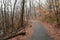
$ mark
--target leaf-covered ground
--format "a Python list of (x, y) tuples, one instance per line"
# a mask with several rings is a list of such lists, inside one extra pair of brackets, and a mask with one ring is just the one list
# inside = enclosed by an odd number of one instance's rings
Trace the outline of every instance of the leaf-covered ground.
[(60, 29), (55, 28), (54, 25), (51, 25), (48, 23), (40, 21), (41, 24), (48, 30), (49, 34), (50, 35), (52, 35), (50, 36), (54, 38), (54, 40), (60, 40)]
[(10, 40), (29, 40), (29, 39), (31, 36), (33, 32), (34, 24), (29, 22), (29, 25), (25, 28), (26, 29), (21, 31), (26, 31), (26, 35), (19, 35), (13, 38), (9, 39)]

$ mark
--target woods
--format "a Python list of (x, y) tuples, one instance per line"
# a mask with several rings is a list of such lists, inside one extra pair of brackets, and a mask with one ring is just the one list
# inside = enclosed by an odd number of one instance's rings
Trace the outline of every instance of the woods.
[[(24, 20), (24, 10), (25, 0), (22, 0), (21, 4), (23, 4), (18, 6), (21, 6), (22, 9), (20, 9), (20, 14), (18, 11), (18, 15), (15, 17), (16, 14), (15, 13), (16, 8), (17, 0), (15, 0), (13, 5), (12, 6), (11, 0), (2, 0), (1, 3), (1, 11), (0, 16), (1, 14), (0, 19), (1, 19), (0, 22), (0, 38), (5, 39), (11, 37), (11, 35), (14, 36), (13, 34), (15, 34), (16, 35), (19, 30), (22, 30), (20, 29), (24, 27), (25, 29)], [(19, 16), (17, 20), (16, 19), (17, 16)], [(10, 36), (9, 37), (9, 35), (10, 35)], [(8, 36), (8, 37), (7, 38), (7, 36)]]
[(8, 38), (12, 36), (15, 36), (17, 33), (18, 32), (27, 27), (28, 24), (29, 26), (29, 21), (32, 20), (37, 20), (45, 22), (54, 26), (52, 27), (56, 27), (53, 29), (57, 28), (56, 29), (60, 28), (60, 17), (59, 19), (60, 15), (60, 0), (42, 0), (44, 1), (40, 0), (34, 0), (36, 1), (32, 0), (0, 0), (0, 39), (4, 39)]

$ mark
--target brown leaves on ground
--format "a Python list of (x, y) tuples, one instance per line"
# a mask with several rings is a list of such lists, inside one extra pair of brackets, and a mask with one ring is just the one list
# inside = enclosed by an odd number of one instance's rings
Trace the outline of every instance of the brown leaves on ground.
[(60, 40), (60, 29), (55, 28), (54, 25), (50, 25), (49, 23), (43, 22), (40, 21), (40, 23), (48, 30), (49, 36), (50, 34), (52, 38), (53, 36), (54, 40)]
[[(26, 31), (26, 35), (20, 35), (10, 39), (8, 40), (29, 40), (29, 39), (31, 36), (33, 32), (32, 29), (33, 31), (34, 25), (33, 23), (29, 23), (29, 25), (22, 31)], [(31, 28), (31, 26), (32, 26), (32, 27)]]

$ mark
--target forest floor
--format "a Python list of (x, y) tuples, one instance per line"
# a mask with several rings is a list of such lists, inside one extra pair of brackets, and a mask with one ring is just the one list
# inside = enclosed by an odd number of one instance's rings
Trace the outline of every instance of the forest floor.
[(29, 40), (29, 39), (31, 36), (33, 32), (32, 30), (34, 29), (34, 24), (31, 22), (29, 22), (29, 24), (23, 31), (22, 29), (22, 33), (24, 31), (26, 31), (26, 35), (19, 35), (13, 38), (9, 39), (10, 40)]
[(50, 35), (47, 34), (49, 34), (45, 27), (44, 26), (40, 24), (41, 23), (35, 20), (31, 20), (34, 24), (34, 30), (32, 31), (34, 31), (30, 39), (31, 40), (53, 40), (52, 36), (51, 38)]
[(49, 35), (51, 35), (52, 38), (54, 38), (54, 40), (60, 40), (60, 29), (54, 27), (54, 25), (49, 24), (49, 23), (38, 20), (48, 31)]
[[(48, 30), (49, 35), (53, 38), (55, 39), (53, 40), (60, 40), (60, 29), (55, 28), (54, 26), (46, 22), (36, 19), (33, 20), (37, 20), (37, 21), (41, 23), (39, 24), (42, 24), (46, 29), (47, 30)], [(26, 35), (22, 36), (24, 35), (20, 35), (15, 37), (11, 39), (8, 40), (29, 40), (29, 39), (32, 35), (34, 27), (34, 24), (33, 23), (29, 23), (29, 25), (25, 28), (26, 32)], [(31, 26), (32, 26), (32, 27), (31, 28)]]

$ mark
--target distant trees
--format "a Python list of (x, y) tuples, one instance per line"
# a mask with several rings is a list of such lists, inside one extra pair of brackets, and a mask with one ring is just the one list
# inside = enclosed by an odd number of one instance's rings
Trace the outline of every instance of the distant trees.
[(49, 2), (51, 3), (49, 5), (51, 6), (49, 6), (52, 12), (53, 11), (55, 15), (55, 17), (56, 27), (58, 27), (59, 29), (60, 25), (60, 17), (59, 19), (60, 15), (60, 7), (59, 9), (60, 5), (59, 6), (60, 2), (59, 4), (60, 1), (58, 0), (50, 0)]
[[(48, 4), (50, 5), (48, 7), (49, 7), (49, 12), (50, 12), (50, 14), (52, 13), (52, 14), (54, 14), (54, 16), (55, 18), (54, 18), (56, 23), (56, 27), (59, 27), (60, 26), (60, 18), (59, 18), (60, 17), (59, 15), (60, 15), (60, 12), (59, 12), (60, 11), (60, 8), (59, 7), (60, 7), (60, 3), (59, 4), (60, 0), (48, 0)], [(53, 11), (51, 12), (51, 11)], [(53, 13), (52, 12), (53, 12)]]
[(56, 19), (56, 21), (57, 25), (56, 23), (57, 27), (60, 27), (60, 21), (59, 23), (60, 19), (59, 16), (60, 18), (59, 14), (60, 16), (60, 14), (59, 10), (60, 12), (59, 8), (60, 4), (59, 6), (59, 0), (55, 0), (54, 4), (55, 4), (54, 10)]

